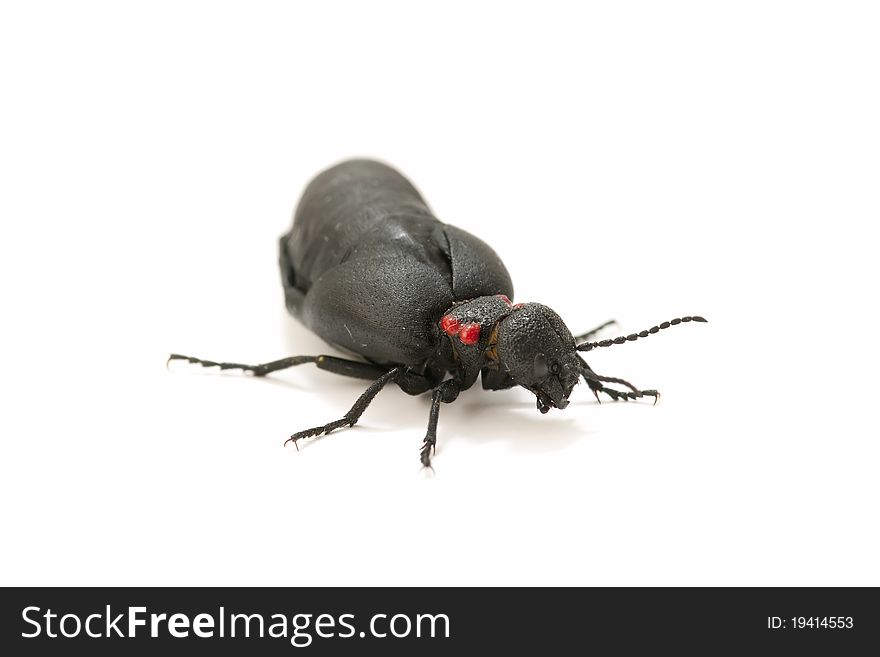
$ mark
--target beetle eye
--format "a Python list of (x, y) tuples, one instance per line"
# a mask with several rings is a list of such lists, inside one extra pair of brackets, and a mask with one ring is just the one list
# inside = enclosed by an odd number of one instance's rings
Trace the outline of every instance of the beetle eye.
[(534, 375), (538, 378), (542, 378), (546, 376), (548, 371), (545, 354), (539, 352), (534, 359), (533, 367)]
[(550, 369), (551, 373), (555, 375), (559, 373), (560, 369), (560, 367), (559, 363), (553, 363)]

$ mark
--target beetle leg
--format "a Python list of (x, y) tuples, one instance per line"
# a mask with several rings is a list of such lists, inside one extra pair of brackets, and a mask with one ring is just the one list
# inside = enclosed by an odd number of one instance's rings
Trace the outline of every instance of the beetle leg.
[(299, 440), (305, 438), (329, 433), (335, 429), (348, 425), (350, 427), (354, 425), (378, 393), (385, 385), (398, 377), (402, 368), (396, 367), (383, 374), (366, 389), (361, 395), (349, 411), (341, 419), (316, 427), (292, 434), (285, 444), (292, 441), (296, 447)]
[(640, 390), (633, 392), (621, 391), (602, 386), (597, 390), (593, 390), (598, 400), (598, 392), (603, 392), (607, 394), (615, 401), (622, 399), (625, 401), (633, 400), (649, 396), (654, 398), (654, 404), (655, 406), (661, 394), (655, 390)]
[(575, 342), (579, 343), (585, 341), (596, 334), (603, 329), (609, 326), (617, 324), (616, 320), (612, 319), (607, 321), (591, 330), (581, 335), (575, 337)]
[(184, 360), (190, 363), (199, 364), (205, 367), (218, 367), (222, 370), (237, 369), (252, 373), (254, 376), (261, 377), (273, 372), (308, 363), (313, 363), (320, 369), (334, 373), (355, 378), (374, 380), (380, 377), (386, 370), (371, 364), (324, 355), (312, 356), (293, 356), (262, 364), (253, 365), (205, 360), (177, 354), (172, 354), (167, 361)]
[(442, 403), (451, 403), (456, 399), (461, 389), (459, 382), (453, 379), (448, 379), (435, 388), (432, 395), (431, 406), (428, 425), (426, 433), (420, 453), (420, 459), (423, 467), (430, 468), (431, 452), (435, 451), (437, 426), (438, 422), (440, 405)]
[[(625, 401), (633, 400), (649, 396), (654, 398), (654, 405), (659, 400), (660, 394), (657, 390), (640, 390), (627, 381), (619, 378), (603, 376), (595, 373), (587, 364), (583, 359), (579, 357), (582, 364), (581, 374), (593, 392), (597, 400), (601, 403), (598, 392), (603, 392), (616, 401), (622, 399)], [(603, 383), (615, 383), (629, 388), (631, 392), (621, 391), (604, 386)]]

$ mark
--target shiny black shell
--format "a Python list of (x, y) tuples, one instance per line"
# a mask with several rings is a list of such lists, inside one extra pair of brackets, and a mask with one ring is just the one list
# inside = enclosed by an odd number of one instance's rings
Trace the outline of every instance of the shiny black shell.
[(403, 175), (385, 164), (369, 160), (349, 160), (322, 172), (308, 185), (295, 212), (292, 229), (280, 241), (280, 265), (288, 310), (318, 335), (335, 346), (357, 354), (374, 363), (422, 368), (442, 356), (439, 318), (456, 303), (487, 295), (504, 294), (513, 299), (513, 288), (509, 273), (495, 251), (479, 238), (435, 218), (417, 190)]

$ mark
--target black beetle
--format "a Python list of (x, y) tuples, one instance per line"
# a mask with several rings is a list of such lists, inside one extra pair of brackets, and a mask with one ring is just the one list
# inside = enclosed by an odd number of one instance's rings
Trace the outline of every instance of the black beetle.
[[(435, 444), (440, 403), (451, 403), (482, 374), (482, 388), (493, 391), (520, 385), (535, 394), (539, 412), (565, 408), (574, 386), (582, 376), (598, 399), (601, 391), (617, 401), (660, 396), (656, 390), (640, 390), (623, 379), (598, 375), (578, 353), (642, 338), (678, 323), (707, 321), (701, 317), (682, 317), (634, 334), (597, 342), (584, 342), (611, 321), (575, 338), (554, 310), (537, 303), (512, 303), (513, 287), (506, 268), (494, 250), (477, 237), (435, 218), (417, 190), (399, 172), (379, 162), (351, 159), (322, 172), (308, 185), (296, 210), (292, 229), (280, 239), (280, 267), (288, 310), (327, 342), (365, 360), (349, 360), (326, 355), (296, 356), (258, 365), (208, 361), (172, 353), (171, 358), (223, 369), (241, 369), (259, 376), (308, 362), (332, 373), (374, 381), (341, 419), (293, 434), (287, 442), (320, 435), (346, 425), (353, 426), (379, 391), (392, 380), (411, 396), (433, 391), (428, 424), (420, 455), (423, 466), (428, 466)], [(628, 392), (606, 387), (607, 383), (623, 385)]]

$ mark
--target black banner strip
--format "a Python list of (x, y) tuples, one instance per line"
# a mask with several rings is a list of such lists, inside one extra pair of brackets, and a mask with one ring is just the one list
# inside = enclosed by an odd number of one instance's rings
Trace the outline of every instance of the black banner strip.
[(780, 654), (852, 654), (879, 644), (880, 602), (875, 588), (282, 588), (3, 588), (1, 614), (3, 655), (68, 653), (72, 650), (92, 655), (117, 655), (143, 651), (153, 654), (357, 654), (450, 654), (459, 650), (511, 651), (515, 654), (572, 654), (600, 649), (625, 654), (644, 649), (675, 654), (715, 654), (736, 649), (770, 651)]

